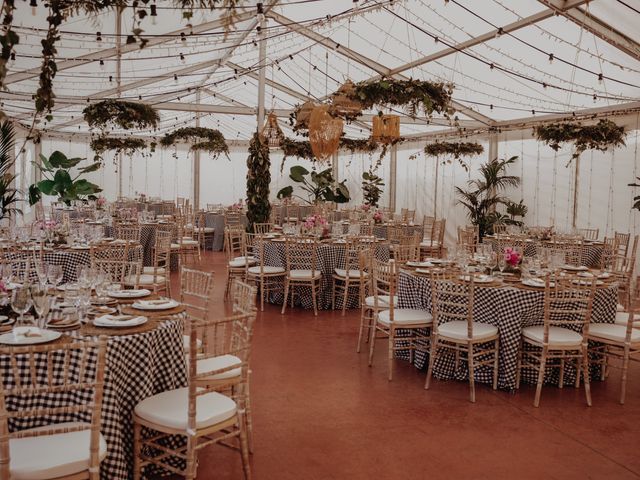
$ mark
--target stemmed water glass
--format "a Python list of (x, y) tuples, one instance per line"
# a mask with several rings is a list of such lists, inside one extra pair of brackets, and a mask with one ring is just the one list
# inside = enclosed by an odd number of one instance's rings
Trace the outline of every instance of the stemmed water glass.
[(24, 314), (29, 311), (32, 305), (32, 299), (30, 294), (29, 287), (25, 286), (16, 286), (13, 291), (11, 299), (11, 307), (13, 311), (17, 314), (19, 314), (18, 325), (23, 325), (24, 321)]
[(36, 272), (39, 280), (40, 285), (46, 285), (47, 281), (48, 270), (48, 266), (46, 263), (42, 262), (37, 262), (35, 265)]
[(63, 270), (61, 266), (57, 265), (50, 265), (47, 274), (48, 279), (50, 284), (56, 287), (62, 282), (63, 278)]
[(36, 312), (38, 316), (38, 325), (41, 329), (45, 327), (45, 323), (46, 316), (49, 312), (51, 304), (51, 299), (48, 295), (47, 287), (43, 284), (38, 285), (33, 285), (31, 288), (31, 297), (33, 301), (33, 305)]
[(9, 263), (3, 263), (0, 267), (0, 273), (2, 280), (2, 281), (6, 288), (11, 282), (12, 282), (14, 274), (12, 265)]

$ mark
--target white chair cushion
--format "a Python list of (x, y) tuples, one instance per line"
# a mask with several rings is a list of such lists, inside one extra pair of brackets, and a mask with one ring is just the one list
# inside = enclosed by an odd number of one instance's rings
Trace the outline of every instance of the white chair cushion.
[(429, 240), (427, 240), (420, 243), (420, 247), (438, 247), (440, 246), (440, 242), (435, 240), (432, 242)]
[[(12, 480), (33, 480), (50, 479), (72, 475), (89, 469), (90, 453), (90, 429), (81, 431), (13, 439), (9, 441), (10, 457), (10, 476)], [(107, 445), (105, 439), (100, 434), (99, 449), (100, 462), (107, 456)], [(69, 428), (82, 424), (75, 422), (57, 424), (55, 428)], [(41, 431), (51, 426), (34, 428), (30, 431)]]
[[(439, 325), (437, 332), (440, 336), (458, 340), (468, 340), (467, 321), (451, 321)], [(498, 333), (498, 328), (489, 324), (478, 322), (473, 322), (473, 335), (472, 340), (481, 340), (487, 338), (495, 337)]]
[(142, 273), (145, 274), (149, 274), (154, 275), (152, 274), (156, 273), (160, 275), (165, 273), (165, 269), (164, 267), (160, 267), (154, 268), (156, 267), (146, 266), (148, 267), (143, 267), (143, 269)]
[[(603, 323), (591, 323), (589, 326), (589, 339), (600, 338), (614, 341), (622, 343), (626, 341), (626, 325)], [(631, 342), (636, 342), (640, 341), (640, 331), (632, 328), (631, 333)]]
[(200, 243), (196, 240), (190, 239), (183, 239), (181, 242), (182, 246), (194, 246), (199, 244)]
[[(285, 273), (285, 269), (281, 267), (271, 266), (264, 266), (262, 270), (265, 274), (276, 274), (280, 273), (284, 274)], [(259, 266), (249, 267), (248, 272), (255, 275), (259, 275), (261, 272), (261, 267)]]
[(202, 227), (197, 229), (200, 230), (198, 231), (205, 233), (214, 233), (215, 229), (212, 227)]
[[(183, 344), (184, 350), (185, 352), (189, 352), (190, 348), (190, 336), (188, 335), (183, 335)], [(202, 340), (198, 339), (196, 339), (197, 350), (198, 349), (199, 351), (202, 347)]]
[[(394, 324), (398, 324), (404, 326), (413, 326), (428, 325), (432, 323), (433, 319), (430, 313), (423, 310), (415, 309), (410, 309), (394, 309)], [(386, 326), (390, 326), (390, 310), (385, 310), (378, 313), (378, 322)]]
[[(175, 429), (186, 430), (188, 421), (188, 404), (189, 400), (188, 387), (166, 391), (149, 397), (137, 404), (134, 410), (136, 415), (149, 422)], [(208, 427), (232, 418), (235, 414), (237, 409), (236, 404), (231, 398), (216, 392), (212, 392), (196, 398), (196, 428), (200, 429)]]
[(298, 280), (303, 280), (307, 279), (309, 280), (314, 279), (321, 278), (321, 272), (317, 270), (313, 273), (311, 269), (295, 269), (289, 271), (288, 275), (291, 279)]
[[(579, 346), (582, 342), (582, 335), (574, 331), (565, 328), (554, 326), (549, 326), (549, 345), (556, 347), (566, 347)], [(524, 337), (538, 343), (542, 344), (544, 337), (544, 328), (541, 324), (540, 326), (533, 326), (524, 328), (522, 334)]]
[[(379, 295), (378, 298), (379, 306), (384, 308), (389, 306), (390, 300), (390, 295)], [(370, 296), (365, 298), (365, 305), (369, 307), (374, 307), (375, 303), (374, 296)], [(394, 295), (394, 307), (396, 306), (398, 301), (398, 297)]]
[[(139, 278), (138, 285), (154, 285), (163, 284), (165, 281), (165, 277), (160, 275), (155, 276), (155, 278), (153, 274), (142, 274)], [(125, 285), (130, 286), (135, 285), (135, 276), (129, 276), (125, 278)]]
[(236, 268), (242, 267), (246, 266), (248, 261), (248, 265), (253, 265), (255, 264), (257, 260), (253, 257), (237, 257), (228, 262), (229, 267)]
[(626, 310), (625, 309), (624, 305), (618, 303), (616, 308), (618, 312), (622, 312)]
[(229, 367), (235, 366), (239, 367), (221, 373), (212, 375), (206, 378), (210, 380), (215, 380), (228, 379), (238, 377), (241, 375), (241, 361), (238, 357), (227, 354), (224, 355), (202, 359), (197, 361), (197, 373), (200, 374)]
[[(355, 269), (351, 269), (350, 271), (349, 269), (348, 276), (351, 278), (359, 278), (360, 276), (360, 270)], [(347, 271), (344, 269), (336, 268), (334, 271), (337, 276), (345, 278), (347, 277)], [(368, 273), (364, 271), (364, 278), (368, 277)]]
[[(621, 325), (626, 326), (629, 320), (629, 312), (617, 312), (616, 314), (614, 323), (617, 325)], [(640, 328), (640, 314), (634, 314), (634, 318), (633, 325), (634, 328)]]

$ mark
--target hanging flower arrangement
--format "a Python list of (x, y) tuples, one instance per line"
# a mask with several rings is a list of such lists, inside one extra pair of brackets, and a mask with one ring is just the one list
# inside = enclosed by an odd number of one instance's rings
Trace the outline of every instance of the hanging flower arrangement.
[(451, 164), (451, 158), (457, 160), (462, 167), (468, 172), (468, 166), (462, 158), (476, 156), (482, 154), (484, 150), (483, 146), (474, 142), (440, 142), (438, 141), (427, 145), (424, 148), (425, 155), (435, 157), (452, 157), (445, 161)]
[(164, 147), (168, 147), (181, 143), (191, 143), (190, 151), (205, 151), (211, 154), (213, 159), (217, 159), (221, 153), (228, 157), (229, 148), (222, 133), (214, 129), (203, 127), (184, 127), (167, 134), (160, 140), (160, 144)]
[(104, 152), (109, 151), (114, 151), (114, 156), (124, 153), (127, 155), (132, 156), (135, 152), (147, 148), (147, 144), (143, 139), (137, 138), (115, 138), (102, 136), (104, 137), (93, 138), (90, 143), (90, 147), (96, 154), (95, 160), (99, 160)]
[(109, 99), (89, 105), (83, 110), (84, 118), (90, 127), (104, 129), (111, 125), (119, 127), (126, 130), (133, 129), (139, 129), (156, 128), (160, 118), (158, 113), (152, 106), (141, 103), (130, 102), (113, 99)]
[(619, 126), (613, 122), (607, 119), (600, 119), (597, 124), (584, 126), (580, 123), (558, 123), (547, 125), (543, 125), (535, 127), (534, 132), (536, 138), (550, 146), (554, 151), (558, 151), (564, 143), (572, 143), (574, 147), (572, 159), (578, 158), (585, 150), (596, 150), (603, 151), (625, 145), (625, 130), (623, 126)]

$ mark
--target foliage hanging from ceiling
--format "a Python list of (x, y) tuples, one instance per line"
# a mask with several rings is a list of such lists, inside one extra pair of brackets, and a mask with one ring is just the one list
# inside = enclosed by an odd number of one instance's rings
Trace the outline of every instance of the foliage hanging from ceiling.
[(12, 29), (13, 15), (15, 8), (15, 0), (4, 0), (2, 6), (2, 29), (0, 29), (0, 44), (2, 47), (0, 53), (0, 87), (4, 87), (4, 83), (7, 73), (7, 66), (12, 54), (15, 55), (13, 51), (14, 46), (19, 43), (19, 35)]
[(107, 151), (114, 151), (114, 155), (116, 156), (122, 153), (131, 156), (137, 151), (147, 148), (147, 144), (143, 139), (137, 138), (120, 138), (104, 137), (93, 138), (90, 143), (90, 148), (97, 154), (93, 159), (97, 161), (100, 160), (103, 153)]
[(139, 129), (156, 128), (160, 119), (158, 112), (152, 106), (141, 103), (124, 101), (115, 99), (110, 99), (94, 103), (86, 107), (83, 111), (84, 118), (90, 127), (104, 129), (111, 125), (127, 130), (134, 128)]
[(221, 154), (225, 154), (228, 158), (229, 148), (222, 133), (214, 129), (203, 127), (183, 127), (165, 135), (160, 141), (161, 146), (166, 147), (172, 146), (181, 143), (191, 143), (190, 151), (195, 151), (199, 150), (209, 152), (214, 160)]
[(572, 155), (572, 159), (578, 158), (585, 150), (596, 150), (603, 151), (625, 145), (625, 130), (623, 126), (619, 126), (613, 122), (607, 119), (600, 119), (597, 124), (584, 126), (580, 123), (559, 123), (537, 126), (534, 131), (537, 139), (549, 145), (553, 150), (558, 151), (564, 143), (569, 143), (573, 144), (574, 150)]
[(259, 134), (255, 133), (250, 141), (249, 154), (247, 161), (246, 192), (247, 194), (247, 217), (248, 221), (247, 230), (254, 233), (254, 225), (258, 223), (268, 223), (270, 218), (271, 208), (269, 199), (271, 178), (270, 169), (269, 148), (267, 144), (262, 142)]
[[(484, 150), (483, 146), (474, 142), (442, 142), (438, 141), (427, 145), (424, 148), (424, 152), (427, 156), (438, 157), (451, 157), (459, 162), (459, 163), (464, 169), (468, 171), (468, 166), (462, 157), (470, 157), (482, 154)], [(451, 159), (447, 159), (447, 163), (451, 163)]]

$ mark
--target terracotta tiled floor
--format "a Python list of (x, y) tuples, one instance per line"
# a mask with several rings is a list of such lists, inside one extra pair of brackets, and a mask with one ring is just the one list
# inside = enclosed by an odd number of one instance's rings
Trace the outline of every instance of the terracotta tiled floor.
[[(637, 446), (640, 432), (640, 366), (632, 365), (626, 406), (618, 405), (619, 376), (615, 371), (606, 383), (593, 384), (593, 408), (585, 406), (583, 389), (545, 387), (540, 408), (532, 408), (533, 388), (527, 385), (516, 395), (479, 386), (476, 404), (468, 403), (467, 383), (435, 381), (429, 392), (423, 389), (425, 374), (402, 362), (397, 363), (393, 382), (387, 382), (384, 348), (378, 348), (373, 367), (368, 367), (366, 353), (355, 354), (359, 312), (354, 311), (341, 318), (340, 313), (322, 312), (316, 318), (308, 311), (292, 310), (281, 316), (276, 306), (268, 306), (258, 317), (254, 336), (252, 397), (254, 414), (254, 451), (252, 465), (254, 479), (292, 480), (361, 479), (548, 479), (623, 479), (640, 477), (640, 457)], [(199, 479), (242, 479), (242, 471), (238, 454), (223, 447), (212, 447), (200, 453)], [(225, 271), (223, 254), (207, 254), (199, 268), (216, 271), (217, 278), (215, 306), (221, 306)]]

